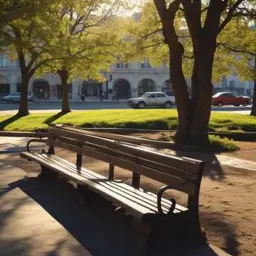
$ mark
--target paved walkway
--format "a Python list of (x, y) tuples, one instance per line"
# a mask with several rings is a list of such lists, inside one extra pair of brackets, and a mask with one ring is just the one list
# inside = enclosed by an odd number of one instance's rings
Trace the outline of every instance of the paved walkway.
[(61, 255), (65, 256), (76, 255), (91, 255), (69, 232), (44, 209), (22, 190), (19, 186), (19, 180), (23, 179), (25, 174), (22, 170), (10, 165), (4, 165), (0, 158), (0, 256), (18, 256), (51, 255)]
[[(254, 161), (245, 160), (228, 156), (224, 155), (216, 155), (216, 157), (221, 164), (236, 168), (240, 168), (246, 170), (252, 171), (256, 171), (256, 162)], [(256, 158), (255, 159), (256, 161)]]

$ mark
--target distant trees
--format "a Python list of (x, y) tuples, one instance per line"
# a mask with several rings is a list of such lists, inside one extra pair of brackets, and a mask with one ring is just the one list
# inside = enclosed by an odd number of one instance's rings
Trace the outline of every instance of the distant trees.
[[(13, 58), (17, 57), (20, 66), (22, 82), (21, 87), (21, 96), (18, 116), (24, 116), (29, 114), (27, 97), (29, 82), (32, 76), (48, 72), (54, 72), (58, 74), (61, 80), (62, 102), (62, 113), (66, 113), (70, 111), (69, 105), (68, 88), (69, 81), (76, 77), (87, 79), (103, 80), (100, 71), (108, 69), (116, 54), (114, 54), (119, 32), (115, 29), (113, 19), (115, 14), (117, 14), (122, 4), (122, 1), (108, 0), (96, 0), (92, 1), (82, 0), (76, 0), (72, 1), (60, 0), (54, 1), (50, 0), (44, 1), (43, 7), (41, 1), (28, 0), (24, 1), (20, 5), (20, 13), (12, 19), (3, 20), (0, 32), (1, 37), (0, 42), (0, 46)], [(5, 11), (0, 13), (3, 15), (15, 7), (16, 0), (8, 0), (5, 6)], [(37, 12), (39, 5), (45, 11)], [(29, 20), (22, 17), (30, 15)]]

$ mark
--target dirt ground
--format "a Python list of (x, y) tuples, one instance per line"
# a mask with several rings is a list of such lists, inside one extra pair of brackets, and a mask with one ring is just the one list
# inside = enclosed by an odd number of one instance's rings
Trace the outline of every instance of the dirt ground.
[[(256, 224), (256, 203), (255, 199), (256, 191), (256, 171), (247, 171), (237, 168), (222, 166), (218, 163), (212, 164), (208, 163), (205, 170), (200, 193), (200, 211), (201, 225), (206, 231), (209, 242), (223, 249), (232, 255), (237, 256), (250, 256), (255, 255), (256, 249), (256, 234), (255, 230)], [(242, 149), (234, 153), (224, 153), (232, 156), (253, 161), (256, 161), (255, 155), (256, 153), (256, 143), (242, 142), (238, 144)], [(102, 174), (107, 174), (108, 164), (103, 163), (87, 157), (83, 157), (83, 166)], [(147, 190), (155, 192), (163, 185), (146, 178), (142, 178), (141, 187)], [(17, 161), (17, 165), (27, 171), (31, 171), (40, 170), (37, 164), (24, 161)], [(131, 180), (131, 173), (117, 168), (115, 171), (115, 178), (124, 180), (129, 183)], [(57, 150), (57, 155), (62, 156), (75, 163), (75, 154), (71, 154), (63, 150)], [(186, 199), (184, 195), (173, 192), (183, 203)], [(159, 134), (145, 135), (152, 139), (158, 139)], [(210, 162), (214, 162), (214, 153), (210, 158)]]
[[(236, 141), (235, 144), (237, 144), (240, 149), (239, 151), (233, 152), (227, 153), (229, 152), (222, 153), (220, 154), (231, 156), (237, 158), (243, 159), (251, 161), (256, 161), (256, 142), (242, 142)], [(157, 133), (142, 133), (132, 134), (129, 136), (134, 136), (146, 138), (154, 140), (165, 140), (165, 138), (171, 134), (160, 132)]]

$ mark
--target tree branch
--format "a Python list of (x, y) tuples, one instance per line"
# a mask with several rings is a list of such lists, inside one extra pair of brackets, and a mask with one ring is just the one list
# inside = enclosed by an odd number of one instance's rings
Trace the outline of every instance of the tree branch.
[(244, 0), (237, 0), (229, 10), (226, 17), (223, 22), (219, 25), (218, 31), (218, 35), (220, 33), (231, 20), (233, 16), (234, 13), (238, 7)]
[(238, 53), (242, 53), (247, 54), (252, 56), (256, 56), (256, 53), (255, 52), (251, 52), (246, 50), (238, 49), (240, 48), (230, 46), (224, 43), (217, 43), (217, 46), (220, 46), (225, 48), (230, 51)]

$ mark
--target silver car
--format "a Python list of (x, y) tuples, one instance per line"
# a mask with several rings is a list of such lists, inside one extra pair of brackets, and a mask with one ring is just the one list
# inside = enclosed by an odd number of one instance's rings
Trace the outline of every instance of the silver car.
[[(12, 93), (14, 94), (10, 94), (4, 97), (3, 96), (3, 101), (7, 103), (18, 103), (20, 102), (20, 98), (21, 94), (19, 93)], [(33, 97), (32, 95), (28, 95), (28, 97), (27, 95), (28, 101), (33, 101)]]
[(172, 107), (175, 103), (175, 97), (173, 96), (169, 96), (166, 94), (162, 92), (146, 92), (140, 97), (136, 98), (132, 98), (128, 100), (128, 105), (134, 108), (156, 107), (159, 107), (172, 108)]

